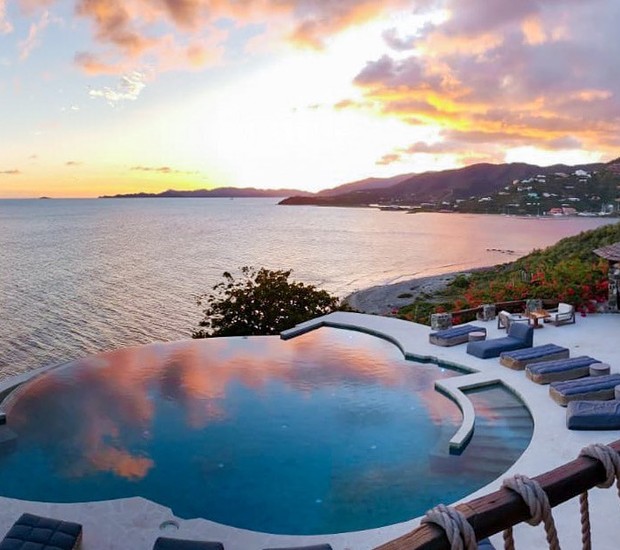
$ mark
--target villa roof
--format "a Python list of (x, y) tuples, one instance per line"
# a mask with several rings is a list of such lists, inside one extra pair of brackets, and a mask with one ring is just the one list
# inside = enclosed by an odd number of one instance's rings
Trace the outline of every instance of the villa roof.
[(596, 249), (593, 252), (599, 256), (610, 261), (620, 261), (620, 241), (610, 245)]

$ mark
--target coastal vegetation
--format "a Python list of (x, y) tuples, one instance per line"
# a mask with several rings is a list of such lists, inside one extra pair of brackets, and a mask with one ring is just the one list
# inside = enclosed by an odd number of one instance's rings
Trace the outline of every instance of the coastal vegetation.
[(203, 308), (203, 319), (198, 323), (199, 328), (192, 333), (192, 338), (201, 338), (227, 336), (274, 335), (305, 321), (331, 312), (342, 307), (338, 298), (314, 286), (289, 280), (292, 270), (275, 270), (245, 266), (240, 268), (240, 274), (236, 277), (228, 272), (223, 273), (223, 280), (215, 285), (211, 291), (197, 297), (197, 304)]
[(457, 312), (474, 308), (486, 303), (501, 303), (536, 298), (558, 302), (569, 302), (582, 311), (595, 311), (598, 304), (607, 300), (608, 285), (607, 276), (608, 263), (594, 254), (594, 249), (620, 241), (620, 223), (581, 233), (576, 236), (563, 239), (556, 244), (543, 250), (536, 250), (514, 262), (456, 277), (445, 290), (421, 296), (411, 303), (395, 312), (398, 317), (428, 325), (431, 313), (455, 312), (454, 323), (462, 322)]

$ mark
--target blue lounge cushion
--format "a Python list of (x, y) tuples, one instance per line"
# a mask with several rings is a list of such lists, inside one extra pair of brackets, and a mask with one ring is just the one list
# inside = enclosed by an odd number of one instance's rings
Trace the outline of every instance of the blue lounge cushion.
[(524, 324), (516, 323), (511, 324), (506, 337), (499, 338), (482, 341), (469, 342), (467, 348), (467, 353), (483, 359), (498, 357), (502, 352), (531, 347), (533, 343), (533, 328)]
[(473, 325), (461, 325), (434, 332), (429, 335), (434, 336), (445, 338), (451, 338), (457, 336), (467, 335), (471, 332), (479, 331), (486, 332), (486, 328)]
[(568, 351), (567, 348), (553, 344), (545, 344), (540, 346), (501, 353), (501, 357), (508, 356), (517, 360), (532, 359), (539, 359), (549, 355), (555, 354), (559, 352)]
[(224, 546), (219, 542), (179, 539), (163, 537), (159, 537), (155, 542), (152, 550), (224, 550)]
[(614, 390), (615, 386), (620, 384), (620, 374), (611, 374), (602, 376), (588, 377), (574, 380), (555, 382), (551, 383), (549, 390), (551, 397), (560, 404), (566, 406), (568, 402), (578, 400), (608, 400), (614, 398)]
[(77, 523), (63, 521), (39, 516), (24, 512), (14, 524), (0, 543), (0, 550), (74, 550), (80, 546), (82, 534), (82, 526)]
[(528, 364), (533, 363), (557, 359), (563, 359), (568, 358), (570, 353), (569, 349), (552, 343), (533, 347), (505, 352), (500, 353), (500, 363), (507, 367), (518, 370), (523, 370)]
[(468, 341), (468, 335), (472, 332), (482, 332), (486, 334), (486, 328), (474, 325), (460, 325), (451, 328), (429, 333), (429, 342), (436, 345), (445, 346), (457, 345)]
[(526, 368), (526, 376), (530, 379), (537, 383), (542, 384), (558, 381), (565, 381), (584, 377), (589, 375), (589, 369), (590, 365), (601, 362), (589, 356), (579, 356), (577, 357), (529, 364)]
[(566, 417), (566, 424), (568, 429), (577, 430), (601, 430), (620, 429), (620, 401), (614, 400), (608, 401), (573, 401), (568, 403)]

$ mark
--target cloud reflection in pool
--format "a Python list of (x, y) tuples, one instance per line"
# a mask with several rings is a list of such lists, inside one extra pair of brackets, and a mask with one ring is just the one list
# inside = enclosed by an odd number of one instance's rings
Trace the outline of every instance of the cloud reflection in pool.
[(76, 361), (39, 377), (7, 404), (9, 427), (19, 435), (17, 449), (0, 451), (0, 494), (24, 499), (67, 502), (109, 499), (139, 495), (171, 507), (180, 517), (202, 517), (239, 527), (277, 533), (303, 534), (337, 532), (377, 527), (417, 516), (438, 501), (452, 501), (491, 480), (459, 471), (459, 484), (447, 483), (446, 473), (433, 470), (431, 453), (447, 453), (447, 441), (460, 425), (460, 413), (454, 404), (433, 389), (435, 379), (457, 374), (431, 365), (405, 361), (398, 349), (388, 342), (356, 332), (324, 328), (285, 342), (276, 337), (231, 338), (156, 344), (110, 352)]

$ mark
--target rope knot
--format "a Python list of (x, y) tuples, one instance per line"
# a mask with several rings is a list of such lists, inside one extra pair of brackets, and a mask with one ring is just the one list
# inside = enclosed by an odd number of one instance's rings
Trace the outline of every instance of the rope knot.
[(439, 504), (427, 512), (421, 523), (433, 523), (443, 528), (449, 541), (451, 550), (477, 550), (476, 536), (474, 530), (462, 513), (454, 508)]
[(595, 459), (604, 465), (606, 476), (606, 480), (596, 486), (600, 488), (609, 488), (617, 479), (620, 483), (620, 457), (616, 451), (609, 446), (599, 443), (594, 443), (583, 448), (580, 452), (580, 456), (585, 456)]
[(515, 476), (503, 480), (502, 486), (515, 492), (519, 495), (528, 507), (531, 516), (527, 523), (534, 526), (538, 525), (542, 521), (544, 524), (547, 541), (551, 550), (559, 550), (560, 548), (556, 530), (552, 515), (551, 508), (547, 495), (538, 482), (526, 476), (517, 473)]

